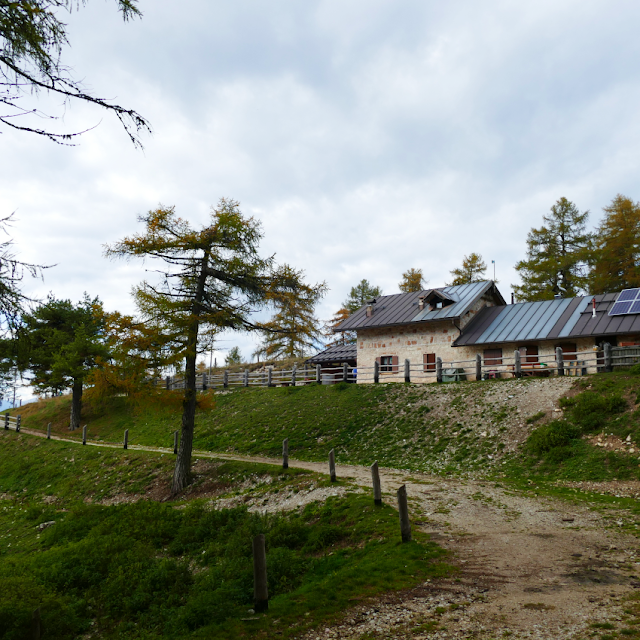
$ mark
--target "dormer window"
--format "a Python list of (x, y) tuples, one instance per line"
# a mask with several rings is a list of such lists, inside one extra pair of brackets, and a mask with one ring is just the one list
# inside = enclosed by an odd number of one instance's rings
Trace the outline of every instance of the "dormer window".
[(432, 311), (442, 309), (456, 302), (455, 300), (445, 293), (436, 289), (430, 291), (420, 299), (419, 305), (421, 310), (425, 308)]

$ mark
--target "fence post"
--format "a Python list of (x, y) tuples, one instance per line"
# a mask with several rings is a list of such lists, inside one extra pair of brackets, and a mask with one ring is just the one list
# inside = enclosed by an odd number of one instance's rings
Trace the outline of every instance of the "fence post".
[(285, 438), (283, 442), (283, 469), (288, 469), (288, 438)]
[(514, 353), (514, 371), (516, 378), (521, 378), (522, 374), (521, 363), (521, 355), (519, 350), (515, 350)]
[(82, 444), (85, 445), (86, 445), (87, 426), (86, 424), (84, 427), (83, 425), (82, 436)]
[(227, 370), (224, 371), (223, 382), (223, 386), (224, 388), (228, 388), (229, 380), (228, 382), (229, 376), (229, 371)]
[(270, 387), (272, 386), (272, 369), (270, 366), (267, 370), (267, 386)]
[(5, 430), (9, 430), (9, 421), (10, 417), (9, 413), (6, 413), (5, 416), (4, 424), (4, 428)]
[(408, 542), (412, 540), (411, 527), (409, 519), (407, 496), (406, 485), (402, 485), (397, 491), (397, 495), (402, 542)]
[(41, 619), (41, 615), (40, 606), (33, 611), (32, 618), (32, 629), (31, 638), (34, 640), (40, 640), (42, 636)]
[(344, 362), (346, 363), (343, 363), (343, 380), (345, 383), (348, 382), (348, 363)]
[(317, 384), (321, 384), (322, 382), (321, 375), (321, 366), (322, 365), (318, 364), (316, 366), (316, 382)]
[(410, 361), (409, 359), (405, 359), (404, 364), (404, 382), (406, 383), (410, 383)]
[(561, 347), (556, 347), (556, 356), (557, 370), (558, 376), (564, 376), (564, 369), (563, 352)]
[(247, 369), (245, 369), (244, 376), (244, 382), (243, 380), (244, 387), (248, 387), (249, 385), (249, 370)]
[(165, 380), (165, 382), (166, 390), (170, 390), (171, 386), (171, 380), (170, 376), (167, 376)]
[(374, 384), (378, 384), (379, 382), (379, 361), (376, 359), (374, 363)]
[(481, 354), (476, 354), (476, 380), (481, 382), (482, 378), (482, 359), (480, 355)]
[(335, 483), (337, 479), (335, 465), (335, 454), (333, 448), (329, 453), (329, 461), (330, 481)]
[(51, 424), (49, 421), (47, 428), (47, 439), (50, 439), (51, 435)]
[(605, 372), (609, 372), (613, 371), (612, 354), (612, 348), (610, 343), (604, 343), (603, 348), (604, 346), (604, 362)]
[(297, 368), (295, 363), (292, 368), (292, 374), (291, 385), (295, 387), (296, 385), (296, 380)]
[(374, 501), (374, 505), (382, 505), (381, 486), (378, 464), (376, 460), (371, 467)]
[(254, 612), (259, 613), (268, 610), (268, 590), (265, 542), (264, 533), (254, 536), (252, 545), (253, 549), (254, 588)]
[(442, 368), (442, 360), (439, 356), (436, 359), (436, 378), (438, 383), (441, 383), (443, 379)]
[(18, 415), (16, 421), (17, 419), (16, 426), (16, 432), (20, 432), (21, 426), (21, 417), (22, 416)]
[(124, 440), (123, 447), (125, 450), (128, 449), (128, 443), (129, 431), (127, 428), (124, 433)]
[(203, 372), (202, 376), (202, 391), (206, 391), (208, 387), (207, 382), (207, 373), (205, 372)]
[(179, 441), (178, 430), (174, 431), (174, 448), (173, 453), (177, 455), (178, 451), (178, 445)]

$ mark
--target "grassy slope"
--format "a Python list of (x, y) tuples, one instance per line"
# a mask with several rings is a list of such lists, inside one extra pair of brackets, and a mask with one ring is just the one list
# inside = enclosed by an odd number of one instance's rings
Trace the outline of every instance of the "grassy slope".
[[(315, 461), (325, 460), (330, 449), (335, 448), (338, 462), (370, 464), (375, 460), (385, 466), (435, 472), (457, 472), (483, 468), (489, 455), (496, 456), (500, 451), (500, 423), (507, 415), (507, 411), (491, 392), (509, 384), (528, 385), (527, 381), (496, 381), (496, 382), (437, 385), (344, 385), (265, 389), (240, 389), (221, 394), (207, 393), (205, 404), (215, 403), (215, 408), (199, 410), (196, 420), (195, 447), (202, 450), (280, 456), (284, 437), (288, 437), (291, 457)], [(129, 429), (130, 443), (170, 447), (173, 442), (173, 432), (180, 424), (179, 402), (143, 407), (133, 410), (127, 406), (124, 398), (114, 398), (99, 408), (86, 407), (83, 420), (88, 424), (89, 438), (111, 442), (122, 442), (124, 429)], [(71, 434), (65, 429), (68, 424), (69, 398), (63, 397), (22, 407), (23, 425), (43, 431), (49, 421), (53, 429), (62, 435), (80, 438), (80, 433)], [(431, 407), (445, 402), (448, 411), (435, 417)], [(489, 435), (483, 434), (487, 424), (493, 425)]]
[[(414, 543), (400, 544), (396, 513), (389, 507), (375, 508), (370, 497), (355, 493), (310, 505), (298, 513), (264, 516), (249, 512), (243, 507), (211, 511), (203, 497), (184, 503), (141, 501), (108, 506), (95, 501), (121, 499), (167, 482), (173, 461), (172, 456), (119, 450), (101, 450), (0, 431), (0, 637), (10, 640), (29, 638), (32, 611), (40, 606), (47, 638), (74, 638), (92, 629), (100, 638), (250, 638), (285, 637), (334, 618), (352, 603), (383, 591), (410, 587), (447, 569), (436, 561), (442, 552), (418, 532)], [(196, 484), (222, 495), (237, 496), (295, 491), (300, 487), (329, 485), (326, 479), (310, 473), (267, 466), (225, 462), (217, 464), (204, 463)], [(266, 533), (271, 602), (269, 614), (246, 622), (252, 598), (251, 538), (258, 533)], [(56, 523), (41, 530), (38, 525), (52, 521)]]

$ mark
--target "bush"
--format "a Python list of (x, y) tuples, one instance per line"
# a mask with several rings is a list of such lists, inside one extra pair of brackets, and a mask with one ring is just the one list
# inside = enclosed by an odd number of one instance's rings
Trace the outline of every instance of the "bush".
[[(568, 447), (571, 441), (581, 436), (580, 431), (577, 427), (565, 420), (554, 420), (535, 429), (529, 436), (526, 442), (526, 449), (533, 454), (540, 457), (555, 458), (559, 456), (562, 459), (569, 457), (566, 451), (562, 453), (556, 450)], [(554, 453), (550, 455), (545, 455), (553, 451)]]
[(640, 363), (637, 363), (630, 368), (629, 371), (632, 375), (640, 375)]
[(626, 409), (627, 403), (621, 396), (617, 395), (606, 397), (591, 391), (586, 391), (575, 397), (571, 403), (567, 405), (569, 417), (575, 425), (579, 427), (582, 432), (591, 432), (602, 428), (611, 416), (622, 412)]

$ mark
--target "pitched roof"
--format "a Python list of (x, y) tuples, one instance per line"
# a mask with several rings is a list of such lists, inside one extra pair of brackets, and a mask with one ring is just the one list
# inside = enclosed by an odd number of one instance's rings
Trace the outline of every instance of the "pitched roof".
[(343, 362), (357, 359), (357, 344), (347, 344), (345, 345), (333, 345), (315, 355), (307, 360), (306, 362), (314, 364), (319, 364), (333, 362)]
[(635, 333), (640, 333), (640, 314), (610, 317), (607, 313), (617, 298), (617, 293), (596, 295), (596, 317), (592, 313), (592, 296), (514, 304), (501, 307), (489, 307), (482, 310), (476, 316), (465, 328), (453, 346), (460, 346), (476, 344), (489, 344), (509, 342), (527, 342), (568, 338), (591, 337)]
[[(424, 290), (419, 292), (404, 293), (378, 297), (373, 304), (373, 313), (369, 318), (366, 314), (366, 305), (362, 307), (337, 327), (334, 331), (340, 331), (396, 325), (461, 317), (480, 297), (493, 288), (500, 300), (505, 303), (492, 280), (475, 283)], [(428, 295), (433, 292), (444, 294), (445, 298), (454, 301), (442, 308), (431, 310), (426, 308), (419, 310), (419, 299)]]

